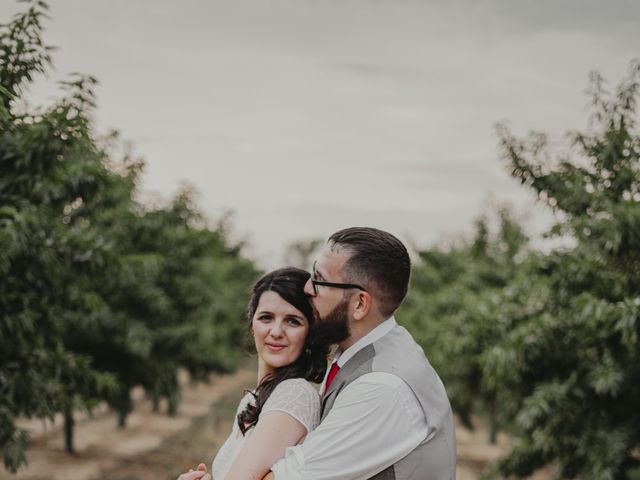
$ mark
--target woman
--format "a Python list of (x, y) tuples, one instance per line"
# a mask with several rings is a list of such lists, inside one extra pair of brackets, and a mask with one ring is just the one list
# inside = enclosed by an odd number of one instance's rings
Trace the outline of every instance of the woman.
[[(319, 383), (324, 375), (327, 363), (328, 346), (314, 342), (313, 329), (313, 310), (303, 289), (310, 276), (306, 271), (295, 268), (283, 268), (265, 275), (254, 285), (247, 313), (258, 357), (258, 376), (256, 389), (246, 394), (240, 402), (232, 432), (218, 452), (212, 464), (212, 473), (215, 480), (262, 479), (275, 461), (283, 457), (285, 449), (299, 443), (320, 421), (320, 399), (317, 391), (309, 382)], [(198, 470), (181, 475), (177, 480), (195, 480), (205, 475), (206, 468), (201, 464)]]

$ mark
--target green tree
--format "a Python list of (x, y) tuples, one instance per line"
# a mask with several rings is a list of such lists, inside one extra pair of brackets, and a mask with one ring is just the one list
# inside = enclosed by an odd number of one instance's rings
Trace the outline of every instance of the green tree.
[(117, 136), (98, 137), (91, 120), (96, 79), (78, 75), (62, 85), (68, 94), (51, 106), (24, 112), (19, 109), (24, 91), (36, 74), (45, 72), (51, 61), (50, 48), (42, 45), (42, 21), (48, 8), (41, 2), (32, 2), (27, 10), (0, 28), (0, 276), (0, 443), (6, 467), (13, 471), (26, 462), (24, 451), (29, 435), (15, 426), (17, 417), (51, 417), (57, 413), (64, 413), (67, 451), (73, 451), (73, 413), (79, 409), (91, 410), (98, 402), (107, 401), (117, 412), (122, 427), (131, 408), (130, 390), (140, 384), (157, 405), (161, 398), (168, 399), (170, 413), (174, 412), (179, 400), (177, 369), (186, 368), (198, 379), (213, 371), (228, 371), (234, 367), (241, 351), (244, 324), (242, 313), (250, 284), (258, 272), (227, 239), (223, 226), (210, 228), (195, 204), (192, 191), (181, 192), (165, 207), (149, 208), (135, 201), (136, 187), (144, 164), (130, 159), (114, 160), (108, 153)]
[[(518, 296), (509, 286), (524, 268), (523, 261), (527, 259), (528, 239), (507, 208), (497, 209), (497, 222), (491, 222), (485, 216), (476, 222), (475, 234), (471, 240), (459, 241), (448, 247), (436, 247), (419, 252), (420, 258), (414, 267), (410, 292), (398, 315), (404, 324), (413, 331), (418, 342), (422, 345), (430, 360), (443, 379), (454, 410), (465, 426), (473, 429), (472, 414), (483, 416), (489, 425), (489, 442), (495, 442), (498, 428), (509, 423), (505, 402), (505, 391), (483, 372), (485, 354), (510, 328), (517, 308), (512, 305)], [(489, 223), (498, 223), (497, 232), (491, 233)]]
[(6, 466), (13, 471), (23, 462), (27, 433), (16, 428), (14, 421), (17, 416), (51, 417), (57, 412), (69, 413), (76, 408), (91, 408), (97, 399), (112, 394), (116, 388), (115, 378), (92, 367), (90, 358), (69, 351), (63, 340), (69, 311), (85, 309), (76, 293), (81, 275), (97, 274), (104, 261), (104, 250), (86, 223), (72, 221), (64, 212), (83, 203), (99, 190), (110, 174), (102, 165), (100, 153), (93, 147), (90, 136), (91, 78), (79, 77), (66, 85), (69, 95), (50, 108), (25, 113), (18, 110), (16, 105), (25, 87), (36, 73), (43, 72), (50, 62), (49, 48), (42, 45), (40, 38), (45, 5), (37, 2), (0, 30), (0, 269), (0, 336), (2, 343), (0, 350), (0, 441)]
[(559, 239), (561, 246), (548, 253), (531, 251), (519, 226), (503, 214), (497, 235), (480, 219), (473, 240), (422, 251), (413, 274), (412, 289), (399, 315), (414, 333), (445, 381), (456, 414), (470, 427), (472, 413), (484, 417), (492, 427), (506, 428), (518, 441), (517, 446), (487, 474), (524, 477), (549, 464), (555, 465), (560, 478), (630, 479), (640, 477), (640, 420), (637, 406), (640, 402), (640, 180), (640, 146), (636, 111), (640, 73), (639, 63), (633, 63), (628, 75), (611, 95), (605, 91), (601, 76), (593, 74), (588, 92), (593, 105), (588, 131), (568, 134), (567, 148), (558, 153), (558, 142), (550, 143), (545, 135), (536, 132), (524, 140), (517, 139), (504, 127), (499, 128), (502, 148), (511, 174), (556, 212), (557, 223), (548, 234)]
[[(567, 245), (539, 258), (538, 273), (548, 285), (545, 296), (535, 298), (542, 307), (515, 322), (510, 330), (486, 355), (484, 372), (498, 384), (510, 390), (511, 404), (517, 407), (516, 424), (520, 444), (497, 466), (504, 475), (526, 476), (550, 462), (557, 464), (559, 477), (568, 478), (628, 479), (640, 477), (640, 409), (640, 320), (640, 139), (638, 135), (636, 107), (639, 93), (640, 63), (631, 64), (630, 73), (612, 94), (605, 92), (603, 79), (594, 73), (588, 91), (593, 104), (590, 127), (587, 132), (569, 134), (570, 146), (565, 153), (554, 153), (545, 135), (534, 133), (524, 140), (516, 139), (504, 126), (499, 129), (504, 154), (512, 175), (537, 194), (561, 219), (551, 233), (563, 236)], [(527, 278), (521, 278), (515, 289), (526, 289)]]
[[(126, 416), (132, 408), (130, 389), (141, 384), (156, 405), (163, 396), (168, 400), (170, 413), (174, 413), (178, 402), (177, 373), (180, 367), (187, 368), (194, 378), (205, 378), (211, 371), (226, 372), (235, 367), (241, 351), (243, 327), (242, 316), (249, 286), (257, 273), (253, 263), (241, 257), (239, 248), (230, 247), (223, 231), (206, 228), (189, 191), (183, 191), (165, 208), (119, 212), (118, 221), (119, 229), (109, 228), (115, 236), (111, 239), (122, 267), (113, 275), (115, 285), (101, 284), (101, 296), (108, 305), (109, 318), (103, 323), (107, 331), (80, 334), (77, 348), (85, 348), (94, 352), (93, 356), (100, 367), (117, 375), (121, 386), (119, 395), (112, 399), (112, 405), (119, 415), (119, 425), (124, 426)], [(120, 323), (113, 332), (115, 318)], [(86, 342), (90, 336), (95, 340), (93, 344)], [(108, 349), (104, 348), (105, 341), (111, 342)], [(121, 332), (125, 337), (119, 337), (115, 332)]]

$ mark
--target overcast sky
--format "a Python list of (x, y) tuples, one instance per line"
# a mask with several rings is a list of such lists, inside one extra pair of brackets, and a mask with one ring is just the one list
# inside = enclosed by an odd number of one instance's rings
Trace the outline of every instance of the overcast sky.
[[(511, 0), (464, 1), (408, 0), (134, 0), (52, 0), (45, 41), (59, 48), (54, 55), (55, 72), (32, 89), (33, 99), (47, 98), (55, 92), (50, 85), (76, 71), (98, 77), (96, 123), (100, 133), (115, 128), (148, 163), (142, 186), (146, 196), (174, 194), (183, 181), (197, 187), (201, 208), (214, 220), (226, 211), (233, 211), (234, 235), (248, 241), (248, 253), (268, 268), (282, 263), (284, 247), (294, 239), (322, 237), (348, 225), (369, 225), (387, 229), (420, 248), (471, 230), (473, 219), (487, 210), (488, 199), (512, 202), (518, 213), (529, 212), (527, 223), (530, 232), (539, 234), (548, 220), (526, 191), (507, 175), (497, 149), (496, 122), (507, 122), (518, 135), (534, 129), (556, 134), (586, 126), (586, 98), (583, 93), (590, 70), (598, 70), (615, 86), (631, 60), (640, 56), (640, 1), (544, 0), (535, 2)], [(5, 22), (22, 6), (5, 0), (0, 5), (0, 21)]]

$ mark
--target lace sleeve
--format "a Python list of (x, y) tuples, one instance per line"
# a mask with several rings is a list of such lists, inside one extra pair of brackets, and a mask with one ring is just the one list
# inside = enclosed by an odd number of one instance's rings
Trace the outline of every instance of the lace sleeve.
[(282, 411), (290, 415), (304, 425), (308, 432), (312, 431), (318, 425), (320, 418), (320, 398), (316, 389), (306, 380), (299, 378), (283, 380), (274, 390), (265, 403), (261, 412), (262, 415), (270, 411)]

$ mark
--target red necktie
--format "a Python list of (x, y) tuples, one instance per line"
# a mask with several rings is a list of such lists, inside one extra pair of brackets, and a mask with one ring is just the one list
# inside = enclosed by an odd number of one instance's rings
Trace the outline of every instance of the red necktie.
[(336, 361), (331, 366), (325, 385), (324, 393), (326, 394), (332, 382), (340, 369)]

